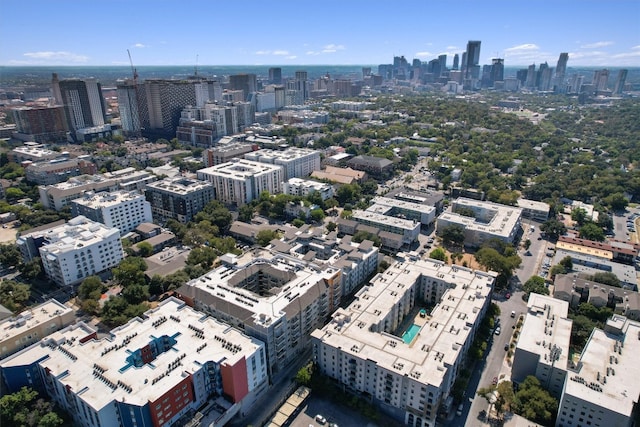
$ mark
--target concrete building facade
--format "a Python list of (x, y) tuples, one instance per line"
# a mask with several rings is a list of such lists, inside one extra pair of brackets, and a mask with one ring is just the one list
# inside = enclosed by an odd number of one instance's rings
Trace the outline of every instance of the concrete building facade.
[(82, 215), (94, 221), (101, 223), (110, 228), (114, 227), (119, 229), (122, 236), (133, 230), (140, 224), (146, 222), (152, 222), (152, 218), (151, 205), (142, 194), (136, 191), (117, 191), (106, 193), (97, 193), (87, 192), (82, 197), (72, 201), (72, 216)]
[(184, 223), (188, 222), (211, 201), (215, 198), (214, 188), (210, 183), (178, 176), (173, 178), (169, 178), (151, 183), (146, 187), (145, 194), (146, 200), (150, 203), (152, 212), (154, 219), (161, 222), (170, 219), (174, 219), (180, 222)]

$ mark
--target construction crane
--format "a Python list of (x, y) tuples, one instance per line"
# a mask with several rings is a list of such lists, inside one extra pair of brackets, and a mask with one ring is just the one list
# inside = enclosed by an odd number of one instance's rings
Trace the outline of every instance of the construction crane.
[(138, 79), (137, 69), (135, 69), (133, 63), (131, 55), (129, 49), (127, 49), (128, 55), (130, 61), (133, 78), (134, 84), (137, 85), (137, 77)]

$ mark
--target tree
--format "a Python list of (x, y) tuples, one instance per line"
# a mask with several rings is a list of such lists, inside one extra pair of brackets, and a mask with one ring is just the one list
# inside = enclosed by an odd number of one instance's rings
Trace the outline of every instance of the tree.
[(378, 236), (367, 231), (363, 230), (359, 230), (353, 235), (352, 240), (353, 242), (360, 243), (365, 240), (368, 240), (373, 242), (375, 246), (381, 246), (381, 238)]
[(250, 223), (253, 217), (254, 211), (254, 207), (250, 204), (247, 204), (240, 206), (238, 210), (238, 220), (246, 223)]
[(216, 258), (216, 254), (213, 248), (206, 246), (200, 248), (196, 248), (191, 251), (186, 261), (187, 264), (192, 265), (200, 265), (204, 268), (207, 269), (211, 267)]
[(560, 236), (566, 234), (567, 230), (566, 226), (561, 222), (554, 218), (553, 218), (543, 223), (540, 227), (541, 231), (545, 233), (552, 238), (556, 239)]
[(135, 284), (131, 284), (123, 288), (122, 295), (129, 304), (133, 305), (138, 304), (149, 299), (150, 294), (149, 291), (149, 287), (146, 285)]
[(19, 265), (18, 268), (21, 273), (23, 278), (29, 281), (33, 280), (39, 277), (43, 276), (43, 268), (41, 262), (41, 257), (36, 257), (25, 263)]
[(292, 225), (296, 227), (297, 228), (299, 228), (305, 224), (305, 221), (299, 218), (295, 218), (292, 222)]
[(38, 392), (28, 387), (23, 387), (15, 393), (3, 395), (0, 399), (0, 425), (54, 427), (62, 425), (64, 421), (58, 413), (54, 411), (52, 404), (42, 398), (38, 399)]
[(544, 277), (537, 276), (533, 276), (525, 282), (523, 286), (523, 290), (526, 294), (522, 297), (526, 300), (528, 300), (530, 293), (535, 293), (543, 295), (549, 295), (549, 291), (545, 283)]
[(10, 187), (5, 190), (5, 195), (7, 200), (10, 201), (14, 201), (25, 197), (25, 193), (20, 189), (15, 187)]
[(20, 265), (22, 262), (22, 257), (21, 253), (19, 249), (16, 245), (12, 244), (2, 244), (0, 247), (0, 264), (4, 265), (5, 267), (9, 268)]
[(143, 241), (136, 245), (138, 250), (138, 252), (137, 250), (139, 256), (145, 258), (151, 256), (153, 253), (153, 247), (149, 242)]
[(528, 251), (531, 246), (532, 243), (530, 239), (526, 239), (524, 243), (524, 247), (525, 251)]
[(562, 264), (559, 264), (552, 266), (549, 272), (549, 274), (552, 278), (559, 274), (566, 274), (567, 272), (565, 268)]
[(613, 211), (624, 211), (628, 205), (628, 200), (625, 198), (623, 193), (618, 192), (609, 195), (602, 200), (604, 204), (608, 205)]
[(429, 257), (433, 259), (439, 260), (445, 262), (447, 258), (446, 253), (442, 248), (435, 248), (429, 255)]
[(446, 245), (458, 246), (462, 246), (464, 242), (465, 238), (464, 233), (464, 229), (461, 225), (453, 224), (448, 226), (444, 227), (438, 231), (438, 235), (442, 238), (443, 243)]
[(545, 425), (552, 425), (555, 419), (558, 407), (558, 401), (553, 397), (542, 387), (538, 379), (534, 376), (530, 375), (520, 384), (518, 391), (515, 395), (513, 406), (514, 412), (532, 421)]
[(571, 211), (571, 219), (576, 222), (579, 226), (581, 226), (586, 223), (587, 217), (587, 211), (582, 208), (576, 208)]
[(256, 236), (256, 240), (258, 244), (264, 247), (266, 247), (271, 241), (271, 240), (275, 239), (279, 237), (277, 231), (273, 230), (266, 229), (258, 232)]
[(129, 286), (135, 284), (145, 284), (146, 282), (144, 271), (146, 272), (147, 266), (144, 260), (139, 257), (128, 257), (123, 259), (118, 266), (113, 268), (112, 270), (114, 278), (118, 283), (124, 286)]
[(609, 272), (599, 272), (589, 277), (589, 281), (590, 280), (603, 284), (615, 287), (621, 287), (620, 281), (617, 276), (613, 273)]
[(82, 299), (89, 299), (98, 300), (101, 296), (104, 286), (101, 280), (98, 276), (90, 276), (85, 278), (78, 288), (78, 296)]
[(603, 229), (594, 223), (589, 222), (580, 227), (579, 234), (580, 238), (601, 242), (604, 241), (605, 237)]
[(572, 271), (573, 267), (573, 262), (571, 256), (567, 256), (560, 260), (559, 265), (562, 265), (564, 268), (566, 272), (568, 272)]
[(308, 365), (301, 367), (298, 371), (296, 375), (295, 380), (299, 385), (303, 385), (308, 386), (311, 382), (311, 373), (310, 371), (311, 365)]
[(332, 232), (336, 230), (337, 228), (337, 224), (334, 222), (329, 222), (326, 227), (328, 232)]
[(29, 285), (20, 283), (10, 280), (3, 280), (0, 284), (0, 304), (4, 306), (13, 312), (18, 312), (24, 307), (24, 303), (30, 298), (30, 289)]
[[(476, 252), (475, 257), (477, 262), (489, 270), (495, 271), (507, 279), (512, 276), (513, 272), (521, 263), (521, 259), (516, 255), (505, 256), (499, 253), (496, 249), (489, 247), (483, 247)], [(507, 253), (511, 253), (510, 249)]]
[(318, 208), (311, 211), (310, 214), (311, 217), (314, 222), (318, 223), (322, 222), (325, 217), (324, 211), (323, 210)]

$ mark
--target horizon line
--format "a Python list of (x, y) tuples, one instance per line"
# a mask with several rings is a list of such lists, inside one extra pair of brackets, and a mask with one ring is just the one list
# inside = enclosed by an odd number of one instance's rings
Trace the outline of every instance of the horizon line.
[[(356, 67), (370, 67), (382, 65), (393, 65), (388, 63), (380, 64), (366, 64), (361, 64), (207, 64), (199, 64), (197, 68), (204, 67), (312, 67), (333, 66)], [(93, 67), (122, 67), (131, 68), (130, 64), (38, 64), (0, 64), (0, 67)], [(576, 67), (599, 67), (622, 68), (640, 68), (640, 65), (583, 65), (579, 64), (571, 65), (567, 64), (567, 68)], [(140, 65), (136, 65), (135, 68), (142, 67), (194, 67), (196, 64), (144, 64)], [(527, 67), (534, 65), (542, 64), (545, 62), (535, 63), (531, 64), (514, 64), (504, 65), (505, 68), (520, 67)], [(448, 68), (449, 72), (453, 70)]]

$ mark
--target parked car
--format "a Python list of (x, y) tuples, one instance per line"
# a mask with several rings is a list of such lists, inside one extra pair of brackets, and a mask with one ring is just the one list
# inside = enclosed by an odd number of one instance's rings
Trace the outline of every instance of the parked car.
[(499, 325), (495, 330), (494, 333), (496, 335), (500, 335), (501, 331), (501, 329)]
[(317, 414), (315, 417), (315, 421), (322, 425), (323, 425), (327, 422), (326, 418), (321, 415), (322, 414)]
[(511, 318), (515, 318), (516, 317), (516, 313), (515, 311), (511, 311)]
[(510, 350), (509, 349), (509, 344), (505, 344), (504, 349), (506, 351)]
[(457, 416), (461, 416), (462, 414), (462, 410), (463, 412), (464, 406), (462, 402), (460, 405), (459, 403), (458, 409), (457, 407), (456, 414)]

